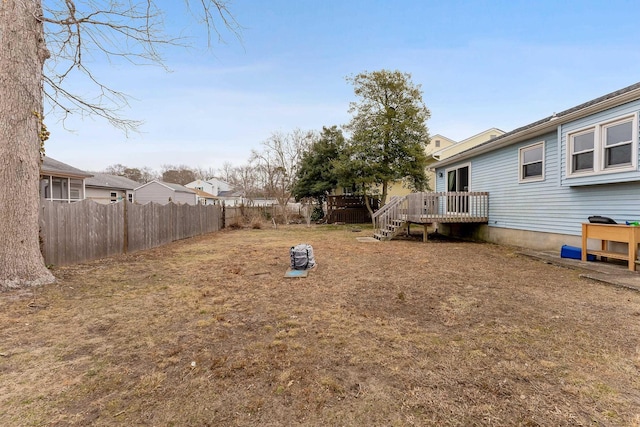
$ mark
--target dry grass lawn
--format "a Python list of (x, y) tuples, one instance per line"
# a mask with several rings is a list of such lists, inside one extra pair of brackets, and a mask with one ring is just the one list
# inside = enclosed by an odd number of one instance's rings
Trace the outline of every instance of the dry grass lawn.
[[(0, 426), (100, 426), (123, 425), (176, 426), (513, 426), (640, 426), (640, 293), (579, 279), (577, 272), (516, 255), (513, 248), (468, 242), (400, 240), (383, 243), (360, 243), (350, 226), (292, 226), (284, 228), (231, 230), (183, 241), (160, 248), (71, 267), (53, 269), (59, 283), (32, 291), (0, 293)], [(312, 243), (320, 267), (304, 279), (284, 279), (290, 245)]]

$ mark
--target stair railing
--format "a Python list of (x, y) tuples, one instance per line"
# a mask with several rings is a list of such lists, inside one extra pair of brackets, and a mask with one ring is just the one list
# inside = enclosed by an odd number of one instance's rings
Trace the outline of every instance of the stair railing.
[(386, 228), (388, 224), (395, 220), (404, 220), (405, 218), (408, 206), (407, 201), (407, 196), (392, 196), (390, 201), (372, 215), (374, 230), (382, 230)]

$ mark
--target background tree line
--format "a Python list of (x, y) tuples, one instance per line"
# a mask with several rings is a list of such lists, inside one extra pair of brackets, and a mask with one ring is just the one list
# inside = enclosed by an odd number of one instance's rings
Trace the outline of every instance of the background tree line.
[(289, 133), (275, 132), (261, 144), (261, 148), (253, 150), (246, 164), (239, 166), (226, 163), (218, 170), (169, 165), (164, 165), (159, 173), (146, 168), (133, 168), (118, 164), (108, 167), (106, 172), (127, 177), (141, 183), (158, 178), (165, 181), (184, 185), (198, 179), (204, 180), (217, 177), (229, 183), (249, 201), (259, 197), (275, 199), (283, 209), (292, 200), (321, 206), (331, 192), (340, 187), (352, 188), (354, 193), (363, 196), (371, 213), (370, 197), (380, 198), (380, 206), (385, 205), (390, 185), (397, 184), (418, 192), (429, 188), (425, 168), (426, 161), (425, 148), (430, 141), (426, 122), (430, 114), (422, 99), (421, 87), (412, 83), (410, 74), (397, 71), (382, 70), (371, 72), (365, 72), (346, 78), (353, 86), (357, 100), (350, 104), (351, 121), (347, 125), (324, 127), (320, 132), (295, 129)]
[[(106, 84), (91, 70), (87, 59), (99, 57), (114, 64), (125, 61), (137, 64), (162, 64), (161, 46), (179, 44), (181, 39), (165, 33), (161, 1), (150, 0), (135, 2), (72, 0), (3, 0), (0, 4), (0, 179), (4, 191), (0, 191), (0, 219), (4, 228), (0, 240), (0, 289), (46, 284), (56, 280), (44, 264), (39, 245), (39, 217), (40, 199), (38, 183), (45, 143), (49, 135), (44, 122), (44, 103), (63, 118), (71, 114), (99, 116), (125, 131), (135, 129), (140, 122), (124, 118), (117, 113), (127, 104), (128, 96)], [(424, 145), (428, 143), (428, 134), (425, 122), (430, 114), (422, 100), (420, 88), (411, 82), (410, 75), (394, 71), (381, 70), (349, 77), (358, 101), (350, 104), (351, 121), (342, 128), (331, 126), (319, 132), (295, 130), (289, 133), (274, 133), (251, 153), (246, 165), (223, 167), (222, 177), (234, 185), (247, 197), (260, 194), (276, 198), (283, 207), (294, 197), (299, 200), (320, 199), (328, 194), (327, 185), (335, 183), (353, 187), (367, 198), (379, 193), (384, 204), (390, 183), (400, 179), (419, 190), (427, 185), (424, 175)], [(185, 1), (185, 12), (206, 26), (210, 42), (215, 37), (221, 38), (220, 29), (238, 37), (241, 28), (229, 10), (225, 0), (201, 0), (197, 2)], [(161, 173), (164, 180), (185, 183), (208, 173), (181, 166), (167, 166)], [(114, 164), (109, 170), (144, 182), (155, 175), (149, 169)], [(96, 87), (96, 95), (82, 95), (73, 92), (74, 83), (89, 81)], [(313, 175), (321, 181), (312, 182)]]

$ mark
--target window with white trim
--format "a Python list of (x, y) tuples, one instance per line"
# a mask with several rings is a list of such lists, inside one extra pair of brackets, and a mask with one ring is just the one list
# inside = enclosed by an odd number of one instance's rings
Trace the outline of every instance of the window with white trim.
[(633, 120), (629, 120), (620, 123), (616, 123), (609, 125), (603, 127), (604, 151), (604, 168), (628, 165), (632, 165), (633, 125)]
[(519, 159), (520, 181), (526, 182), (531, 181), (538, 181), (544, 179), (544, 141), (520, 148), (519, 153)]
[(633, 115), (607, 122), (599, 123), (588, 128), (582, 129), (567, 135), (568, 147), (568, 176), (585, 174), (585, 175), (635, 170), (637, 166), (637, 127), (637, 116)]

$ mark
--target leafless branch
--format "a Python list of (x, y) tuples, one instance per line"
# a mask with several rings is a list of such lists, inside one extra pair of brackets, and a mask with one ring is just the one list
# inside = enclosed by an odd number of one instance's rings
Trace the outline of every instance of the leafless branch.
[[(160, 49), (169, 46), (187, 46), (186, 38), (172, 37), (164, 32), (164, 19), (162, 11), (155, 0), (52, 0), (45, 3), (47, 7), (38, 18), (45, 26), (47, 45), (53, 57), (48, 62), (45, 83), (46, 97), (56, 109), (62, 108), (63, 117), (76, 112), (101, 116), (122, 130), (134, 130), (141, 122), (122, 118), (119, 112), (128, 105), (128, 97), (97, 78), (90, 70), (90, 63), (101, 56), (111, 63), (124, 61), (137, 65), (157, 65), (165, 67)], [(222, 41), (220, 28), (224, 28), (240, 39), (240, 26), (230, 12), (227, 0), (198, 0), (199, 13), (195, 14), (188, 0), (184, 2), (194, 16), (198, 16), (207, 28), (209, 47), (212, 34), (218, 34), (218, 41)], [(79, 73), (96, 85), (99, 94), (92, 100), (87, 100), (65, 87), (68, 80), (77, 78)]]

